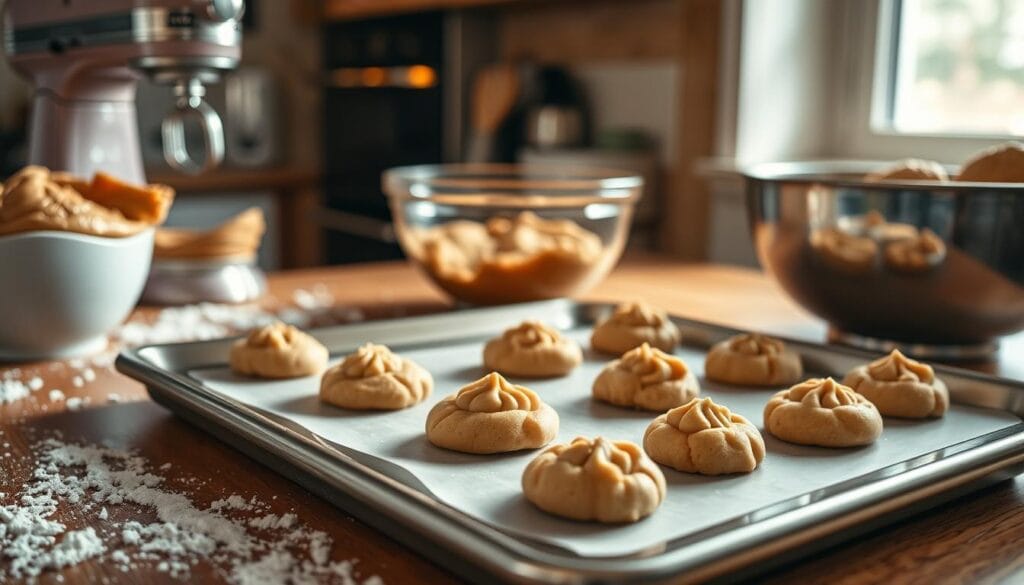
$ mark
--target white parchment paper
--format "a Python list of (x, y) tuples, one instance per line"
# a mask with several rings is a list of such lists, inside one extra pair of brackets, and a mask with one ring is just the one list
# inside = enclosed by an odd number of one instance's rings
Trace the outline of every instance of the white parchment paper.
[[(945, 418), (918, 422), (886, 419), (882, 438), (870, 447), (840, 450), (789, 445), (764, 433), (768, 456), (757, 471), (746, 475), (710, 478), (664, 469), (669, 491), (663, 505), (650, 517), (633, 525), (611, 526), (562, 520), (539, 511), (523, 498), (520, 485), (521, 472), (536, 452), (491, 456), (461, 454), (434, 447), (424, 437), (424, 423), (429, 409), (444, 396), (485, 374), (481, 365), (482, 341), (425, 349), (395, 350), (426, 367), (435, 378), (435, 392), (424, 403), (403, 411), (382, 413), (351, 412), (320, 403), (317, 396), (319, 379), (315, 377), (281, 381), (262, 381), (235, 376), (226, 368), (195, 370), (189, 375), (226, 396), (290, 419), (328, 440), (393, 463), (413, 474), (439, 499), (486, 522), (590, 556), (627, 554), (694, 532), (778, 502), (1021, 422), (1017, 417), (1004, 412), (954, 405)], [(591, 400), (591, 383), (608, 358), (587, 352), (584, 364), (568, 377), (542, 381), (511, 379), (534, 390), (561, 415), (558, 441), (567, 441), (578, 435), (597, 435), (641, 443), (644, 430), (656, 414), (618, 408)], [(676, 352), (700, 377), (703, 393), (762, 427), (762, 409), (774, 390), (733, 388), (712, 383), (703, 378), (703, 352), (684, 348)], [(587, 348), (589, 329), (579, 329), (568, 334)]]

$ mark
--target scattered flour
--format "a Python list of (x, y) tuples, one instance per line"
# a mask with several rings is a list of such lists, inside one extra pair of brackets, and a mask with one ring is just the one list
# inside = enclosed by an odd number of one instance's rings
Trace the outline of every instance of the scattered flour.
[(90, 399), (87, 397), (72, 397), (66, 399), (65, 404), (66, 408), (71, 411), (77, 411), (90, 402)]
[(44, 383), (43, 379), (38, 376), (34, 376), (29, 380), (27, 384), (30, 390), (34, 391), (38, 391), (43, 387)]
[[(329, 555), (334, 542), (326, 533), (305, 528), (294, 513), (252, 515), (267, 507), (255, 498), (248, 500), (236, 494), (214, 502), (206, 509), (198, 508), (187, 496), (163, 488), (164, 478), (151, 472), (145, 459), (126, 451), (90, 445), (76, 445), (50, 439), (36, 445), (37, 466), (18, 494), (0, 494), (0, 512), (0, 582), (33, 578), (48, 570), (56, 570), (93, 558), (108, 560), (124, 571), (145, 562), (175, 578), (187, 579), (193, 565), (204, 559), (221, 567), (230, 582), (246, 585), (274, 584), (287, 582), (302, 585), (328, 581), (352, 585), (357, 583), (352, 562), (332, 562)], [(112, 521), (107, 507), (123, 504), (153, 508), (157, 522)], [(74, 531), (52, 518), (62, 505), (72, 505), (83, 514), (94, 513), (96, 526)], [(382, 580), (371, 576), (363, 582), (374, 585)]]
[(61, 401), (65, 399), (65, 394), (59, 389), (50, 389), (48, 396), (50, 402), (57, 402)]
[(4, 404), (11, 403), (26, 397), (30, 394), (30, 387), (24, 383), (17, 379), (0, 379), (0, 404)]
[(210, 303), (164, 308), (152, 322), (134, 321), (123, 324), (115, 334), (115, 338), (125, 345), (136, 346), (158, 343), (168, 343), (192, 340), (203, 340), (224, 337), (236, 332), (264, 325), (274, 321), (278, 317), (255, 304), (241, 305), (226, 305)]

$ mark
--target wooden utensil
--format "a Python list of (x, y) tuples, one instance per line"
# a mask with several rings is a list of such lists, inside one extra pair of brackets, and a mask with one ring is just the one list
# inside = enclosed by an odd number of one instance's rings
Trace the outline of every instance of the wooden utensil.
[(496, 63), (486, 67), (477, 74), (474, 84), (471, 106), (471, 134), (466, 158), (468, 162), (484, 162), (493, 161), (495, 154), (495, 137), (502, 124), (512, 111), (521, 93), (521, 80), (517, 68), (509, 63)]

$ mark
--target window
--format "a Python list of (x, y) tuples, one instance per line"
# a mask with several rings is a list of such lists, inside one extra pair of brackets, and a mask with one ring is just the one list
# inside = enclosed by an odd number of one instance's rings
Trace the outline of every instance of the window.
[(874, 105), (885, 109), (884, 121), (897, 133), (1007, 136), (1024, 135), (1024, 0), (902, 0), (893, 4), (887, 16), (893, 19), (889, 29), (895, 34), (887, 60), (893, 71), (887, 72), (891, 81), (886, 103)]
[(833, 57), (836, 69), (833, 115), (837, 122), (832, 154), (839, 157), (880, 160), (916, 157), (957, 164), (981, 149), (1024, 134), (1024, 0), (842, 0), (840, 14), (832, 16), (844, 26)]

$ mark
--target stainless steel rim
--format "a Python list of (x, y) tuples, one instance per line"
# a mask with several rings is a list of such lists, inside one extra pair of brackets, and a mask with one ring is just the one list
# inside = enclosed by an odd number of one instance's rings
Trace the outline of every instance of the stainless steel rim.
[[(189, 368), (225, 361), (230, 340), (215, 341), (147, 347), (123, 353), (117, 360), (118, 369), (145, 383), (154, 399), (368, 521), (411, 546), (455, 568), (471, 565), (506, 580), (520, 582), (619, 582), (629, 580), (697, 581), (778, 559), (788, 551), (814, 545), (839, 533), (1001, 472), (1015, 473), (1024, 459), (1024, 425), (1020, 424), (929, 453), (796, 499), (785, 501), (711, 529), (623, 557), (581, 557), (510, 535), (479, 522), (364, 463), (355, 453), (324, 441), (303, 428), (205, 389), (185, 373)], [(439, 330), (446, 337), (476, 336), (492, 329), (495, 316), (544, 315), (552, 321), (594, 320), (611, 309), (609, 305), (577, 305), (563, 300), (319, 329), (311, 332), (327, 346), (341, 351), (369, 335), (402, 346), (437, 342)], [(1024, 412), (1023, 384), (940, 366), (935, 370), (961, 384), (954, 400), (1019, 413)], [(860, 351), (790, 340), (812, 366), (823, 371), (844, 372), (874, 355)], [(736, 330), (678, 318), (688, 343), (706, 347), (732, 334)]]
[(988, 341), (974, 344), (940, 345), (895, 341), (853, 333), (846, 332), (834, 327), (829, 327), (828, 338), (830, 342), (846, 345), (874, 352), (887, 353), (897, 349), (903, 353), (917, 358), (948, 362), (961, 362), (992, 361), (998, 356), (999, 344), (997, 340)]

